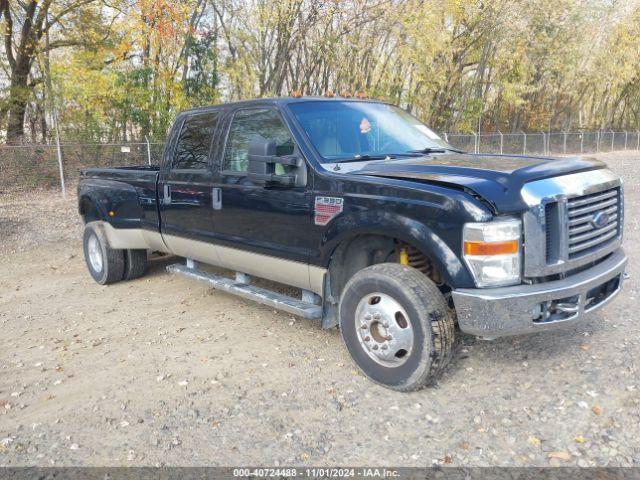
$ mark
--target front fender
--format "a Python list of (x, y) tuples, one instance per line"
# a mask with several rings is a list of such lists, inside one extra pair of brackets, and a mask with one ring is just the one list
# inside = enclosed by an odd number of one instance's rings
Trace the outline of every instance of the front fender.
[(365, 210), (342, 215), (335, 219), (328, 227), (323, 238), (320, 255), (322, 264), (327, 266), (335, 249), (341, 242), (356, 236), (369, 234), (392, 237), (414, 246), (430, 257), (442, 275), (447, 284), (458, 288), (467, 287), (472, 287), (474, 283), (468, 271), (458, 256), (443, 239), (424, 223), (408, 217), (387, 211)]

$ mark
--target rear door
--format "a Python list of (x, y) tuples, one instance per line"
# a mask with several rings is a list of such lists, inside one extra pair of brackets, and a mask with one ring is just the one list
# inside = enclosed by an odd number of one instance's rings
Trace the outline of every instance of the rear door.
[(218, 124), (221, 113), (218, 109), (185, 115), (172, 151), (165, 163), (159, 184), (159, 192), (163, 240), (171, 251), (179, 255), (191, 258), (197, 257), (214, 262), (216, 258), (214, 246), (209, 248), (205, 245), (212, 242), (213, 175), (211, 153), (218, 135)]

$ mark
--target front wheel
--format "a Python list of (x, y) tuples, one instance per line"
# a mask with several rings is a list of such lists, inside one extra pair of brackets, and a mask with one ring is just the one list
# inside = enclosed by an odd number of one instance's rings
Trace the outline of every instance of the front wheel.
[(112, 249), (109, 245), (101, 230), (96, 222), (90, 222), (85, 227), (83, 238), (83, 247), (86, 263), (89, 271), (94, 280), (98, 283), (103, 285), (116, 282), (122, 280), (125, 268), (125, 261), (123, 251), (119, 249)]
[(454, 341), (455, 325), (444, 296), (432, 281), (416, 269), (398, 264), (386, 263), (368, 267), (358, 272), (349, 280), (342, 294), (339, 307), (341, 332), (345, 344), (355, 363), (364, 374), (375, 382), (392, 389), (400, 391), (416, 390), (434, 382), (440, 375), (450, 360)]

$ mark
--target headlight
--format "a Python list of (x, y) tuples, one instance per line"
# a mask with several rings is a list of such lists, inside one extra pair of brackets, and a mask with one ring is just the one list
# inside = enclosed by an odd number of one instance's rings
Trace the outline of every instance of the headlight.
[(520, 283), (521, 277), (521, 220), (512, 218), (482, 223), (468, 223), (464, 225), (463, 234), (463, 256), (472, 273), (478, 287), (510, 285)]

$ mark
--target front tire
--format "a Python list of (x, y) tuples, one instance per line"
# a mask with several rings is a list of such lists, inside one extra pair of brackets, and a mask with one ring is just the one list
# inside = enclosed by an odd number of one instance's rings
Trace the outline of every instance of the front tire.
[(358, 272), (349, 280), (342, 294), (339, 307), (341, 332), (345, 345), (359, 369), (373, 381), (393, 390), (408, 391), (416, 390), (435, 382), (451, 359), (454, 340), (455, 324), (444, 297), (436, 285), (422, 273), (411, 267), (393, 263), (386, 263), (368, 267)]
[(122, 280), (125, 268), (125, 263), (123, 251), (119, 249), (111, 249), (97, 222), (90, 222), (85, 227), (83, 238), (83, 247), (86, 263), (89, 271), (93, 279), (98, 283), (103, 285), (113, 283)]

